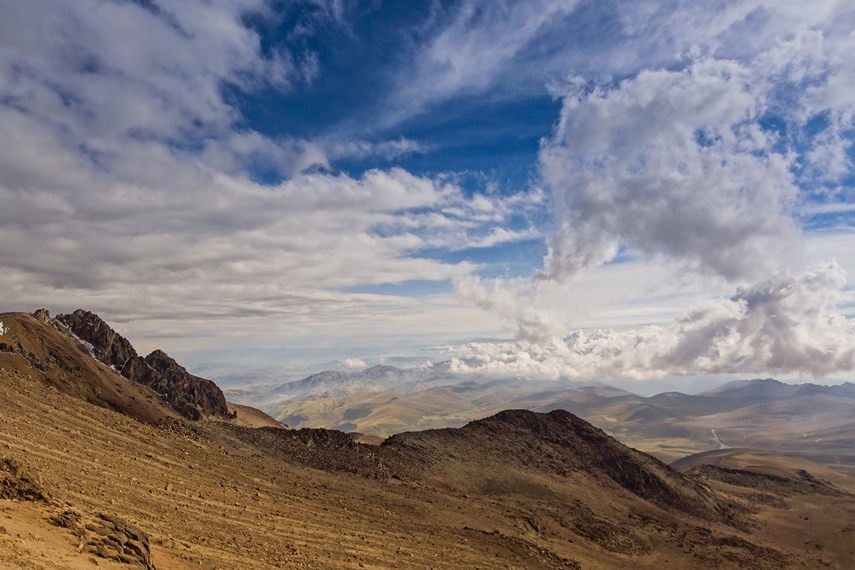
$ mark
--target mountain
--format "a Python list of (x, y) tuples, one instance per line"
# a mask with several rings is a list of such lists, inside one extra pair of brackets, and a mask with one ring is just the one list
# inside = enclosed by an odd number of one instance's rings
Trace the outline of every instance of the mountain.
[(169, 418), (178, 418), (178, 413), (156, 393), (147, 387), (128, 380), (89, 355), (88, 348), (66, 334), (63, 326), (51, 319), (47, 311), (41, 310), (32, 315), (25, 313), (0, 313), (0, 368), (18, 376), (36, 379), (61, 392), (102, 407), (117, 411), (145, 422), (154, 423)]
[(435, 381), (447, 374), (449, 367), (449, 362), (415, 368), (403, 369), (385, 365), (378, 365), (356, 372), (349, 372), (337, 370), (330, 370), (316, 373), (302, 379), (280, 385), (267, 391), (267, 395), (273, 399), (284, 399), (288, 400), (322, 393), (346, 387), (353, 391), (369, 388), (370, 389), (416, 382), (430, 382)]
[(795, 385), (787, 384), (770, 378), (764, 379), (745, 380), (730, 382), (700, 395), (705, 396), (711, 396), (727, 398), (752, 399), (758, 399), (762, 401), (789, 399), (803, 396), (822, 395), (838, 396), (848, 398), (855, 398), (855, 384), (847, 382), (840, 385), (826, 386), (808, 383)]
[(73, 335), (91, 348), (93, 356), (101, 362), (111, 367), (124, 377), (136, 383), (150, 388), (166, 400), (170, 406), (187, 419), (197, 420), (206, 415), (224, 418), (231, 417), (224, 394), (214, 382), (192, 375), (161, 350), (155, 350), (144, 358), (138, 355), (129, 341), (117, 333), (99, 317), (93, 313), (78, 308), (73, 314), (56, 316), (56, 321), (66, 326)]
[(523, 410), (507, 410), (490, 417), (472, 422), (463, 427), (402, 433), (391, 437), (381, 444), (383, 448), (397, 451), (406, 457), (405, 463), (429, 465), (431, 470), (448, 470), (448, 466), (462, 463), (461, 459), (479, 466), (480, 477), (467, 477), (466, 484), (474, 490), (473, 482), (485, 479), (500, 471), (510, 469), (555, 477), (579, 476), (590, 480), (590, 486), (617, 487), (665, 509), (690, 513), (709, 519), (721, 519), (728, 508), (704, 488), (696, 485), (651, 456), (626, 447), (589, 423), (561, 409), (544, 414)]
[[(774, 473), (763, 476), (758, 467), (704, 464), (700, 459), (681, 472), (622, 443), (568, 411), (505, 410), (458, 427), (397, 434), (378, 445), (363, 444), (339, 430), (282, 428), (266, 425), (268, 418), (239, 407), (237, 420), (205, 413), (196, 421), (180, 416), (146, 386), (135, 384), (89, 354), (134, 357), (121, 340), (92, 319), (101, 334), (90, 347), (59, 331), (48, 315), (0, 314), (0, 494), (5, 498), (0, 519), (0, 568), (64, 569), (97, 566), (118, 569), (130, 564), (150, 569), (231, 568), (428, 568), (635, 569), (852, 567), (855, 498), (847, 492), (855, 480), (842, 474), (830, 482), (826, 472), (805, 464), (773, 463)], [(626, 400), (627, 394), (597, 388), (579, 391), (580, 400)], [(150, 409), (170, 414), (170, 421), (145, 424), (137, 406), (151, 395)], [(179, 366), (157, 354), (151, 370), (180, 376)], [(502, 400), (485, 394), (493, 406)]]
[(428, 382), (404, 382), (382, 385), (350, 384), (282, 402), (265, 400), (258, 391), (251, 399), (275, 417), (293, 427), (333, 428), (383, 438), (406, 431), (462, 426), (476, 418), (492, 415), (510, 407), (542, 412), (563, 409), (580, 416), (626, 444), (652, 454), (665, 461), (720, 447), (761, 447), (800, 456), (855, 471), (855, 383), (833, 386), (811, 384), (789, 385), (773, 379), (740, 380), (697, 395), (669, 392), (645, 397), (607, 386), (581, 386), (559, 381), (547, 382), (516, 378), (484, 379), (462, 379), (446, 373)]

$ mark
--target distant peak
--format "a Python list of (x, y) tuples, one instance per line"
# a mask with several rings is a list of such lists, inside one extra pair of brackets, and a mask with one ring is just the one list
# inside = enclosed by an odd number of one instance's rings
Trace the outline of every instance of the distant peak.
[(374, 366), (367, 368), (362, 373), (367, 373), (372, 372), (370, 373), (381, 372), (396, 372), (400, 370), (396, 367), (385, 365), (379, 364)]
[(48, 310), (44, 308), (41, 308), (32, 313), (33, 318), (45, 324), (52, 324), (53, 319), (52, 319)]

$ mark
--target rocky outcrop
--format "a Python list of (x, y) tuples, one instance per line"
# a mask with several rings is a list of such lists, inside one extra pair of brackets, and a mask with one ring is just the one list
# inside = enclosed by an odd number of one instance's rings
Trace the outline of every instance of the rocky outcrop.
[(145, 532), (116, 516), (102, 513), (97, 520), (85, 525), (86, 534), (89, 538), (85, 543), (87, 551), (103, 558), (125, 563), (143, 566), (148, 570), (155, 570), (151, 560), (149, 545), (149, 538)]
[(163, 394), (173, 407), (184, 416), (194, 420), (199, 418), (191, 416), (201, 413), (223, 417), (232, 417), (228, 409), (224, 395), (217, 385), (212, 381), (191, 374), (183, 367), (161, 350), (155, 350), (143, 359), (145, 364), (163, 380), (153, 387), (157, 392)]
[(0, 498), (10, 500), (50, 501), (50, 495), (40, 474), (35, 470), (26, 466), (17, 460), (9, 458), (0, 458)]
[(150, 388), (164, 398), (169, 405), (186, 419), (197, 420), (207, 415), (225, 418), (231, 417), (223, 393), (214, 382), (192, 375), (162, 351), (156, 350), (144, 358), (138, 355), (129, 341), (116, 332), (96, 314), (78, 308), (73, 314), (57, 316), (57, 320), (65, 325), (71, 333), (87, 344), (94, 357), (103, 363), (112, 367), (124, 377)]

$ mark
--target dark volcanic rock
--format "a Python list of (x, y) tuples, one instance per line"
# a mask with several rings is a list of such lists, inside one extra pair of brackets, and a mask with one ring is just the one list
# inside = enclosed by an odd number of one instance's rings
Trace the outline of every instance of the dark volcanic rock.
[(230, 417), (224, 395), (214, 382), (192, 375), (162, 351), (157, 350), (144, 358), (139, 356), (129, 341), (117, 333), (94, 313), (79, 309), (70, 315), (58, 315), (57, 320), (66, 325), (73, 334), (90, 345), (94, 357), (113, 368), (126, 378), (150, 388), (162, 396), (171, 407), (183, 416), (192, 420), (198, 420), (204, 415)]
[[(164, 382), (153, 388), (160, 393), (165, 394), (167, 399), (174, 408), (187, 418), (198, 419), (199, 410), (205, 414), (223, 417), (229, 417), (229, 413), (224, 395), (217, 385), (212, 381), (191, 374), (183, 367), (161, 350), (156, 350), (145, 357), (144, 362), (153, 370), (160, 374)], [(181, 408), (171, 403), (174, 394), (178, 404)]]

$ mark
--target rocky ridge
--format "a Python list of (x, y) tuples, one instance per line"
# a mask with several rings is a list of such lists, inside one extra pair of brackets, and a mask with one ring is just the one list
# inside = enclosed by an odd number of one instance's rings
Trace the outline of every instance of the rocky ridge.
[(401, 433), (388, 438), (380, 447), (406, 455), (409, 463), (423, 463), (429, 468), (453, 461), (459, 457), (468, 457), (472, 461), (488, 464), (494, 458), (502, 458), (505, 466), (564, 478), (576, 473), (584, 473), (610, 485), (614, 485), (663, 508), (692, 514), (710, 519), (727, 519), (727, 508), (703, 487), (653, 457), (625, 446), (586, 421), (564, 410), (555, 410), (545, 414), (522, 410), (507, 410), (490, 417), (471, 422), (464, 427)]
[(99, 406), (117, 411), (147, 423), (158, 423), (166, 419), (179, 416), (175, 410), (150, 388), (122, 377), (111, 367), (92, 357), (93, 348), (80, 339), (74, 340), (66, 325), (51, 318), (46, 310), (41, 310), (32, 315), (25, 313), (0, 313), (0, 321), (3, 325), (0, 335), (0, 368), (20, 377), (39, 381), (58, 391)]
[(144, 358), (139, 355), (128, 340), (116, 332), (96, 314), (78, 308), (74, 313), (57, 315), (56, 320), (66, 326), (72, 334), (91, 348), (92, 354), (97, 360), (113, 368), (124, 377), (151, 389), (161, 396), (171, 407), (184, 417), (191, 420), (198, 420), (205, 416), (231, 418), (224, 395), (214, 382), (191, 374), (161, 350), (156, 350)]

